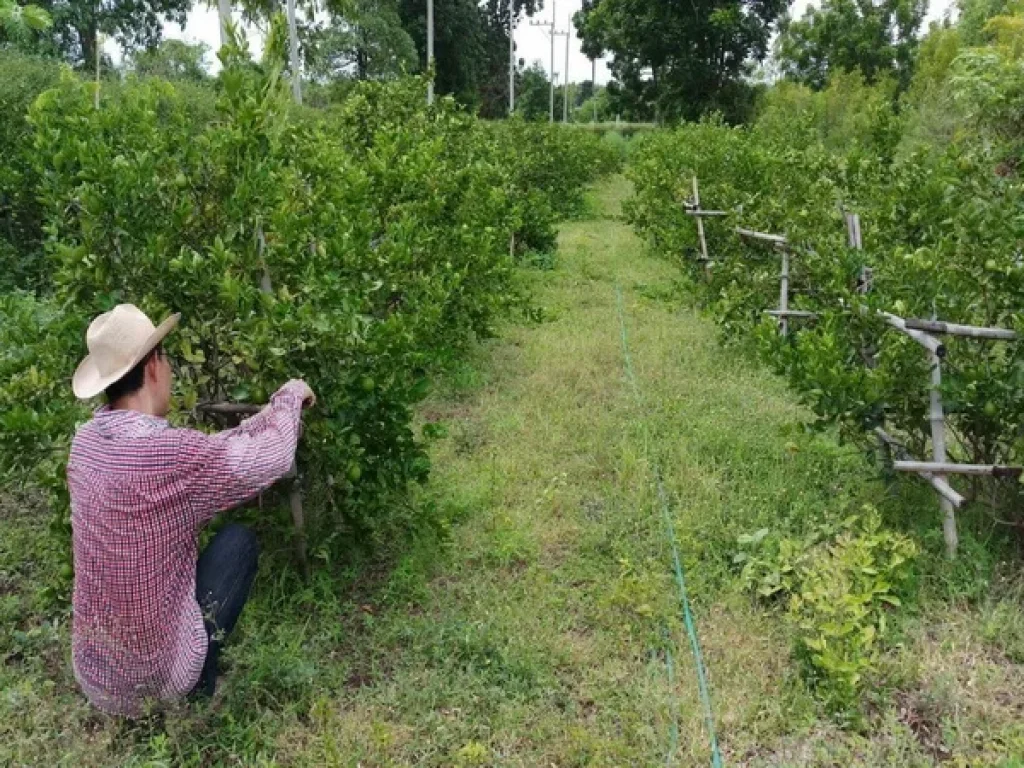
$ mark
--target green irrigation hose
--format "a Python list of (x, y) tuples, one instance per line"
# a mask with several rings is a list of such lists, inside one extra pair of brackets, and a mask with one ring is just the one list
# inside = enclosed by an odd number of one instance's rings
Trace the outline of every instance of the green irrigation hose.
[[(675, 578), (677, 584), (683, 619), (690, 643), (697, 673), (699, 694), (710, 739), (711, 763), (714, 768), (721, 768), (722, 760), (717, 740), (707, 675), (687, 592), (684, 572), (678, 550), (668, 497), (663, 480), (660, 463), (656, 453), (652, 453), (651, 458), (659, 501), (672, 553)], [(617, 283), (616, 290), (618, 315), (625, 369), (638, 405), (642, 410), (644, 406), (643, 397), (633, 367), (629, 349), (621, 287)], [(666, 656), (670, 678), (674, 678), (671, 651)], [(677, 725), (673, 724), (674, 741), (677, 737)], [(643, 422), (645, 432), (648, 428), (647, 423)]]

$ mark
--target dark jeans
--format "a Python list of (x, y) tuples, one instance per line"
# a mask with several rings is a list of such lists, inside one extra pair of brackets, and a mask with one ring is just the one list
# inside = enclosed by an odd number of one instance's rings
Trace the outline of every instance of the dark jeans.
[(242, 525), (230, 524), (217, 533), (200, 555), (197, 565), (196, 584), (196, 596), (204, 617), (204, 621), (209, 638), (209, 645), (203, 670), (194, 692), (212, 695), (216, 687), (218, 657), (225, 638), (233, 629), (249, 596), (249, 591), (257, 570), (259, 547), (256, 535)]

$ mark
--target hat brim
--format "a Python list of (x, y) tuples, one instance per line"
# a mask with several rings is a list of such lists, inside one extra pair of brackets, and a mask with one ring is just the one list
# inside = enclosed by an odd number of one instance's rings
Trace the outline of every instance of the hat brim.
[(180, 313), (174, 313), (156, 327), (128, 364), (106, 375), (101, 374), (92, 355), (87, 355), (81, 362), (76, 370), (72, 380), (72, 386), (75, 396), (80, 399), (86, 400), (96, 396), (125, 375), (166, 337), (177, 325), (181, 317)]

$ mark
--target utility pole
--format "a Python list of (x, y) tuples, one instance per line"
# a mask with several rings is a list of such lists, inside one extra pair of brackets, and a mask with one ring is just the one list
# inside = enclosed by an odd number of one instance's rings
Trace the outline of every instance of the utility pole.
[(101, 68), (102, 44), (101, 34), (97, 26), (95, 37), (95, 80), (94, 103), (94, 109), (99, 111), (100, 105)]
[(565, 65), (563, 75), (563, 123), (569, 123), (569, 93), (570, 89), (569, 68), (569, 64), (571, 17), (570, 15), (565, 33)]
[(513, 117), (515, 108), (515, 72), (516, 68), (515, 57), (515, 11), (514, 0), (509, 0), (509, 37), (510, 41), (509, 66), (509, 116)]
[(295, 0), (288, 0), (287, 5), (287, 16), (289, 32), (290, 64), (292, 79), (292, 87), (293, 93), (296, 103), (302, 105), (301, 78), (301, 72), (299, 62), (297, 29), (295, 11)]
[(430, 71), (430, 78), (428, 81), (427, 104), (431, 106), (434, 102), (434, 74), (433, 70), (434, 60), (434, 11), (433, 0), (427, 0), (427, 66)]
[(596, 97), (597, 93), (596, 76), (596, 59), (592, 59), (592, 90), (593, 112), (593, 122), (597, 123), (597, 102)]
[(552, 0), (552, 20), (549, 22), (530, 22), (531, 26), (547, 27), (547, 33), (551, 38), (550, 55), (550, 88), (549, 111), (549, 121), (554, 123), (555, 74), (554, 70), (555, 56), (555, 36), (568, 33), (556, 31), (555, 0)]
[(228, 41), (228, 26), (231, 20), (231, 0), (218, 0), (218, 5), (220, 24), (220, 39), (221, 47), (225, 46)]

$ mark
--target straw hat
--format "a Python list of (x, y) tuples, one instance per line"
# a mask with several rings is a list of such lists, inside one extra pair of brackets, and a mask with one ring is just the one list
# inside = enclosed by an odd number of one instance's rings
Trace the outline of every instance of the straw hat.
[(87, 331), (86, 340), (89, 353), (82, 361), (75, 372), (72, 383), (74, 394), (81, 399), (88, 399), (97, 395), (126, 374), (167, 336), (180, 320), (180, 313), (172, 314), (157, 327), (136, 305), (120, 304), (110, 311), (100, 315), (91, 322)]

